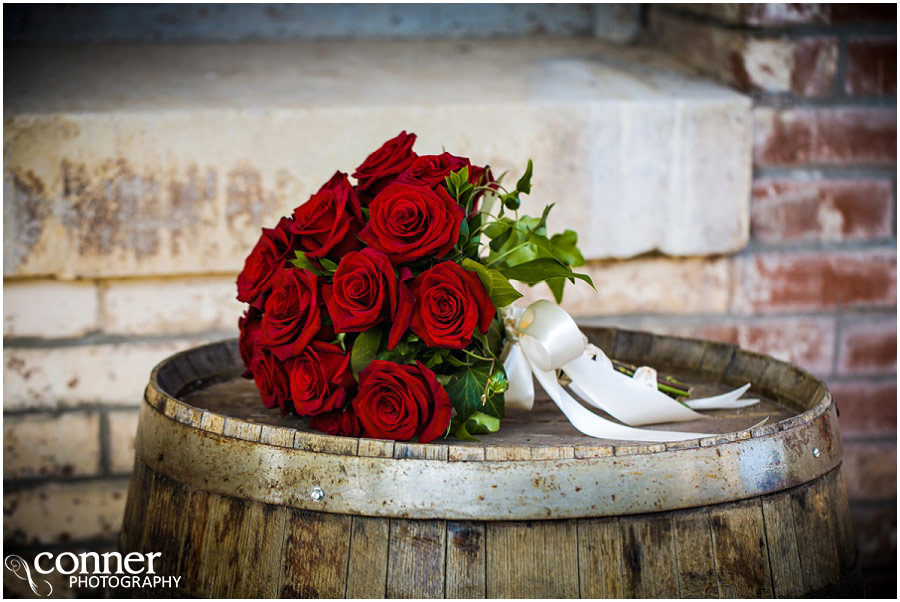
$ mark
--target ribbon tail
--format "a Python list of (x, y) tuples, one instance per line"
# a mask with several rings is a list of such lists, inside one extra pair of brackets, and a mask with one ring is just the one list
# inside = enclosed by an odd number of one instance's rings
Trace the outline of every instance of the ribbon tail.
[(731, 409), (750, 406), (759, 402), (759, 399), (737, 399), (743, 395), (750, 387), (749, 383), (739, 388), (727, 393), (711, 397), (688, 400), (684, 403), (689, 407), (695, 409)]
[(707, 437), (712, 434), (686, 432), (640, 429), (615, 423), (595, 414), (580, 404), (561, 387), (554, 372), (547, 372), (538, 369), (529, 361), (532, 371), (540, 384), (574, 427), (583, 434), (598, 438), (650, 442), (679, 441)]
[(512, 344), (508, 350), (508, 354), (503, 363), (509, 385), (505, 395), (505, 407), (510, 408), (520, 408), (526, 410), (532, 410), (535, 394), (531, 368), (519, 344)]
[(588, 404), (604, 411), (622, 422), (634, 426), (658, 423), (687, 421), (707, 418), (655, 389), (642, 384), (587, 356), (581, 356), (561, 368), (572, 381), (572, 387)]

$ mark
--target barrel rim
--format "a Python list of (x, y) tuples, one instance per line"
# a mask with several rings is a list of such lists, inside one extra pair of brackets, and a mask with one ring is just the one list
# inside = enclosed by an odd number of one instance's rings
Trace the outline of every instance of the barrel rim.
[[(742, 349), (734, 344), (608, 327), (582, 327), (586, 332), (602, 337), (612, 335), (612, 341), (608, 345), (611, 357), (621, 357), (623, 348), (644, 349), (654, 341), (670, 344), (701, 345), (723, 358), (722, 378), (751, 383), (751, 387), (766, 387), (767, 382), (762, 380), (771, 365), (777, 368), (772, 374), (783, 373), (795, 380), (794, 387), (814, 388), (809, 408), (789, 418), (753, 428), (707, 437), (673, 442), (647, 443), (543, 446), (514, 445), (473, 447), (441, 443), (396, 442), (376, 439), (337, 436), (311, 432), (293, 428), (251, 422), (193, 406), (167, 391), (159, 380), (162, 371), (175, 366), (178, 359), (184, 358), (196, 373), (189, 375), (179, 374), (187, 382), (204, 378), (221, 371), (221, 365), (210, 364), (210, 358), (197, 361), (204, 352), (215, 359), (228, 361), (234, 365), (241, 361), (237, 338), (229, 338), (181, 351), (161, 361), (153, 368), (144, 397), (145, 402), (177, 422), (212, 433), (224, 433), (234, 438), (292, 448), (344, 455), (393, 456), (408, 459), (447, 458), (451, 460), (479, 461), (498, 460), (505, 456), (514, 461), (526, 456), (531, 460), (531, 449), (540, 449), (557, 457), (594, 457), (650, 454), (668, 450), (708, 447), (750, 438), (759, 438), (809, 423), (825, 413), (833, 402), (826, 385), (803, 369), (769, 356)], [(736, 358), (743, 358), (748, 364), (763, 362), (766, 367), (758, 377), (761, 382), (754, 382), (751, 375), (741, 371), (728, 375)], [(477, 450), (493, 449), (491, 453), (480, 454)], [(653, 359), (642, 353), (643, 361)], [(212, 369), (208, 375), (201, 371)]]

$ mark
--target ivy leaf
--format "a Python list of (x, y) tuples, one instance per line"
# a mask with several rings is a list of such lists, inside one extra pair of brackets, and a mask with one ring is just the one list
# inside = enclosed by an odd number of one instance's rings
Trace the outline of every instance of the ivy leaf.
[(594, 288), (593, 282), (589, 276), (574, 272), (567, 266), (552, 258), (539, 258), (501, 270), (501, 273), (511, 280), (516, 280), (531, 285), (553, 278), (565, 278), (570, 280), (577, 278), (586, 282)]
[(577, 233), (571, 230), (566, 230), (562, 233), (553, 235), (550, 240), (550, 244), (556, 257), (573, 267), (583, 266), (585, 262), (584, 258), (577, 246)]
[(308, 259), (303, 251), (295, 251), (296, 258), (288, 262), (298, 268), (310, 271), (317, 275), (321, 276), (325, 274), (323, 270), (309, 259)]
[(488, 268), (476, 261), (467, 258), (462, 261), (462, 267), (467, 270), (476, 273), (487, 291), (490, 298), (496, 308), (501, 308), (506, 306), (523, 296), (510, 283), (508, 279), (497, 270)]
[(376, 327), (359, 334), (353, 344), (351, 352), (351, 369), (355, 378), (358, 380), (358, 373), (366, 367), (376, 358), (382, 337), (382, 331)]
[(445, 388), (452, 404), (461, 420), (465, 420), (475, 412), (482, 409), (482, 396), (486, 391), (491, 372), (491, 362), (477, 362), (464, 367), (455, 373), (449, 384)]
[(516, 191), (520, 193), (529, 194), (531, 191), (531, 180), (533, 168), (532, 160), (529, 159), (525, 172), (516, 184)]

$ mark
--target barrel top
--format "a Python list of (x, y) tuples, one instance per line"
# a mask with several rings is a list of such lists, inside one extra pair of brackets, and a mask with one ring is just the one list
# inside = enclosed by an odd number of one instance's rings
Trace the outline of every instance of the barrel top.
[(150, 389), (163, 412), (198, 429), (219, 433), (227, 420), (228, 430), (241, 439), (243, 433), (255, 440), (291, 441), (291, 446), (341, 454), (364, 454), (374, 448), (379, 456), (387, 446), (396, 448), (394, 456), (440, 459), (452, 456), (471, 461), (486, 460), (623, 455), (713, 445), (741, 439), (759, 437), (802, 424), (823, 413), (831, 400), (823, 383), (793, 365), (728, 344), (607, 328), (584, 328), (589, 337), (613, 358), (652, 366), (690, 384), (696, 397), (713, 396), (749, 382), (752, 386), (746, 396), (761, 399), (757, 405), (731, 410), (704, 411), (705, 420), (651, 425), (642, 428), (717, 433), (714, 437), (669, 443), (645, 443), (588, 437), (577, 431), (538, 386), (533, 411), (509, 411), (498, 433), (480, 436), (477, 442), (462, 441), (451, 437), (428, 444), (409, 443), (330, 436), (308, 428), (308, 419), (292, 415), (282, 416), (277, 408), (265, 408), (253, 381), (240, 377), (244, 369), (234, 338), (185, 351), (162, 362), (152, 373)]
[[(242, 378), (243, 367), (235, 339), (214, 343), (179, 353), (156, 366), (145, 396), (136, 443), (137, 456), (159, 473), (225, 494), (325, 512), (416, 518), (479, 519), (531, 519), (613, 515), (683, 508), (747, 498), (805, 483), (839, 465), (842, 449), (831, 398), (823, 383), (795, 366), (727, 344), (606, 328), (583, 328), (588, 337), (614, 359), (653, 367), (691, 383), (697, 396), (711, 395), (750, 382), (750, 395), (761, 398), (760, 405), (705, 413), (711, 417), (691, 422), (646, 427), (722, 434), (679, 442), (651, 443), (597, 439), (578, 433), (549, 399), (539, 397), (532, 412), (508, 413), (499, 432), (472, 442), (449, 439), (427, 444), (332, 436), (309, 430), (306, 420), (265, 408), (252, 381)], [(436, 488), (444, 493), (436, 497), (426, 493)]]

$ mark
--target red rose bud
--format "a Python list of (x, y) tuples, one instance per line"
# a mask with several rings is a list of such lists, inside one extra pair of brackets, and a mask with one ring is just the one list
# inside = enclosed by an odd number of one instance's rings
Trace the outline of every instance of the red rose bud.
[(422, 338), (428, 346), (455, 349), (462, 349), (470, 344), (475, 327), (483, 333), (487, 333), (496, 310), (477, 275), (462, 268), (454, 262), (446, 261), (436, 265), (415, 278), (410, 287), (416, 299), (410, 326), (413, 332)]
[(262, 316), (261, 312), (251, 307), (244, 314), (239, 320), (239, 351), (244, 365), (247, 369), (242, 376), (248, 378), (252, 377), (249, 367), (255, 357), (259, 352), (259, 342)]
[(250, 369), (264, 405), (270, 409), (277, 405), (281, 410), (282, 415), (286, 414), (289, 401), (289, 385), (286, 371), (283, 364), (267, 351), (257, 354), (250, 365)]
[(360, 374), (359, 391), (352, 404), (367, 436), (375, 438), (407, 441), (418, 435), (418, 442), (426, 443), (435, 439), (446, 431), (450, 423), (452, 407), (447, 393), (437, 380), (433, 372), (418, 361), (415, 366), (398, 364), (374, 359)]
[(351, 406), (348, 406), (342, 410), (336, 410), (319, 414), (311, 418), (309, 424), (310, 428), (332, 435), (352, 437), (358, 437), (361, 433), (361, 426)]
[(372, 197), (389, 184), (412, 163), (417, 155), (411, 150), (417, 136), (403, 131), (396, 137), (386, 142), (377, 150), (368, 156), (364, 162), (357, 168), (353, 176), (358, 182), (358, 188), (361, 193), (365, 192), (368, 198)]
[(408, 328), (415, 299), (405, 283), (398, 280), (391, 262), (385, 254), (373, 248), (366, 248), (361, 251), (348, 253), (341, 261), (331, 285), (323, 285), (323, 296), (336, 332), (363, 332), (388, 319), (391, 324), (388, 345), (391, 350), (400, 340)]
[(293, 356), (299, 355), (320, 330), (321, 318), (319, 303), (318, 282), (316, 277), (311, 271), (295, 268), (284, 268), (274, 276), (272, 291), (266, 303), (261, 326), (260, 345), (270, 350), (279, 360), (284, 361)]
[(290, 393), (297, 414), (301, 416), (312, 416), (343, 407), (347, 396), (346, 389), (356, 385), (350, 368), (350, 355), (335, 345), (321, 341), (313, 340), (301, 354), (285, 363), (289, 377)]
[[(471, 164), (468, 158), (454, 156), (447, 151), (439, 155), (427, 155), (416, 158), (412, 163), (397, 179), (397, 183), (418, 184), (426, 184), (432, 187), (443, 183), (447, 175)], [(470, 167), (470, 174), (469, 181), (473, 183), (472, 178), (472, 167)]]
[(405, 263), (425, 256), (439, 258), (450, 250), (458, 239), (464, 211), (442, 186), (434, 189), (422, 185), (416, 186), (398, 183), (386, 188), (374, 198), (370, 206), (370, 219), (358, 236), (362, 241), (386, 254), (394, 264)]
[(314, 259), (328, 255), (339, 257), (348, 252), (359, 249), (361, 245), (356, 237), (361, 227), (362, 218), (360, 202), (346, 175), (337, 171), (332, 178), (315, 194), (305, 203), (295, 209), (293, 215), (292, 231), (297, 235), (297, 247), (306, 253), (307, 257)]
[(284, 266), (288, 259), (293, 259), (294, 255), (293, 250), (294, 236), (291, 230), (291, 220), (282, 217), (275, 229), (262, 228), (262, 235), (245, 261), (244, 267), (237, 279), (237, 300), (249, 303), (257, 309), (262, 309), (271, 287), (271, 280), (275, 273)]

